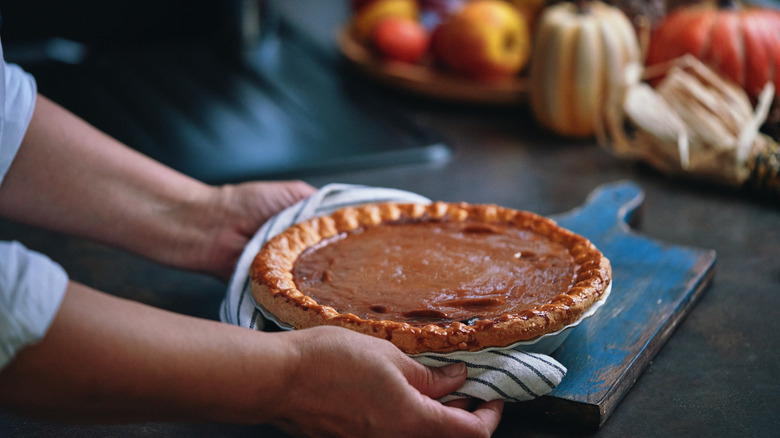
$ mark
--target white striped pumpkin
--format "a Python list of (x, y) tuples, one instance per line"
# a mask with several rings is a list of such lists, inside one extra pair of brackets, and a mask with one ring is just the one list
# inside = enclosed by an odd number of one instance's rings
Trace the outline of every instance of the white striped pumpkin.
[(636, 32), (625, 14), (617, 8), (598, 1), (593, 2), (559, 3), (546, 7), (538, 22), (530, 66), (530, 86), (529, 96), (532, 112), (536, 120), (546, 128), (561, 135), (575, 137), (589, 137), (596, 133), (609, 93), (617, 86), (624, 83), (624, 68), (629, 63), (642, 62)]

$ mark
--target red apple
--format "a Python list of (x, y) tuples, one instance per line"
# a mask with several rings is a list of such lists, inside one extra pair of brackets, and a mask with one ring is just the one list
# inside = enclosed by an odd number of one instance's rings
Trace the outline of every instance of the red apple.
[(378, 53), (387, 58), (409, 63), (416, 63), (424, 56), (428, 49), (430, 40), (428, 32), (420, 22), (406, 17), (390, 17), (382, 20), (375, 27), (372, 36), (372, 42)]
[(531, 49), (531, 34), (526, 20), (514, 6), (502, 0), (474, 0), (465, 4), (462, 9), (439, 26), (434, 32), (432, 39), (432, 51), (437, 62), (445, 69), (475, 78), (494, 79), (515, 75), (523, 69), (528, 61)]

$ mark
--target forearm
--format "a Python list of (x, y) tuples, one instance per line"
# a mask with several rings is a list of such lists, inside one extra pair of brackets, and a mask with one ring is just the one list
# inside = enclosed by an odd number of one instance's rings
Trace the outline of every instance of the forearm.
[[(189, 229), (181, 226), (189, 209), (207, 199), (211, 189), (206, 185), (162, 165), (116, 141), (44, 97), (39, 96), (33, 117), (21, 147), (0, 189), (0, 215), (22, 222), (109, 243), (165, 262), (167, 256), (155, 252), (172, 249), (188, 239), (179, 235)], [(188, 236), (192, 242), (203, 236)]]
[(287, 377), (296, 359), (295, 352), (281, 335), (273, 335), (171, 313), (100, 293), (78, 284), (71, 283), (59, 312), (43, 342), (22, 351), (0, 374), (0, 404), (21, 412), (56, 420), (79, 421), (135, 421), (139, 420), (210, 421), (250, 423), (268, 421), (287, 384)]

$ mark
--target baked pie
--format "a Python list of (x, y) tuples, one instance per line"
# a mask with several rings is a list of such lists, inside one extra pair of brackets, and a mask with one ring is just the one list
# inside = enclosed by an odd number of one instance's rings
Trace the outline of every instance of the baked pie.
[(250, 270), (252, 294), (256, 302), (277, 319), (299, 329), (322, 325), (341, 326), (366, 334), (387, 339), (409, 355), (423, 352), (476, 351), (489, 347), (502, 347), (555, 332), (572, 323), (604, 295), (611, 280), (610, 262), (590, 241), (537, 214), (491, 205), (437, 202), (428, 205), (393, 203), (371, 204), (345, 208), (327, 216), (313, 218), (292, 226), (268, 241), (254, 258)]

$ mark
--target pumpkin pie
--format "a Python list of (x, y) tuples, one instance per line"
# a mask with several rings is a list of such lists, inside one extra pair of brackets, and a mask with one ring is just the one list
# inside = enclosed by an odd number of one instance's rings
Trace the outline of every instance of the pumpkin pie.
[(250, 267), (251, 289), (255, 301), (279, 320), (299, 329), (322, 325), (336, 325), (388, 340), (407, 353), (465, 351), (476, 351), (491, 347), (503, 347), (555, 332), (572, 323), (604, 295), (611, 281), (611, 264), (590, 241), (537, 214), (493, 205), (436, 202), (428, 205), (393, 203), (373, 204), (344, 208), (330, 215), (314, 218), (292, 226), (268, 241), (255, 257)]

